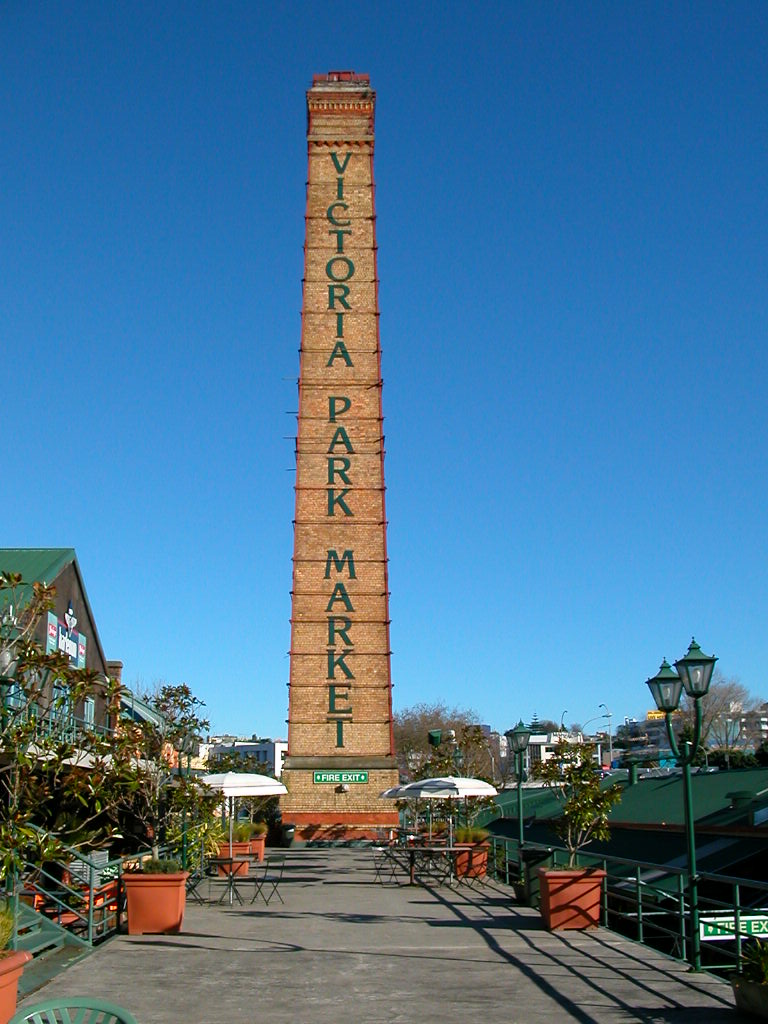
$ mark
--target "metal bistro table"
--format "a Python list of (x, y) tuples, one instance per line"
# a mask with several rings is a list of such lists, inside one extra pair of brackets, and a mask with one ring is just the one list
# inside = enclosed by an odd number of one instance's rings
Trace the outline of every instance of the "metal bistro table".
[(427, 880), (441, 884), (452, 884), (456, 877), (455, 862), (456, 856), (463, 848), (440, 845), (414, 845), (406, 847), (390, 846), (387, 850), (387, 856), (400, 870), (407, 874), (411, 885), (417, 884), (417, 880)]
[(230, 907), (233, 903), (234, 897), (243, 906), (243, 900), (237, 888), (237, 880), (244, 880), (248, 873), (250, 862), (247, 858), (225, 857), (217, 857), (209, 859), (209, 864), (216, 867), (218, 875), (226, 879), (226, 886), (218, 902), (222, 903), (227, 896)]

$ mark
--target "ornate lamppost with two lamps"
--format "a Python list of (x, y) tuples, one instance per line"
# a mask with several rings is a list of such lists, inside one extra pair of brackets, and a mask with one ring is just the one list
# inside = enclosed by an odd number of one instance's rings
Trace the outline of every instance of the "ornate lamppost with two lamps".
[[(664, 659), (658, 673), (647, 681), (657, 707), (665, 716), (666, 727), (671, 750), (683, 772), (684, 817), (687, 851), (689, 901), (691, 928), (691, 953), (689, 960), (693, 969), (697, 971), (701, 969), (701, 951), (699, 930), (698, 881), (696, 862), (694, 821), (691, 784), (691, 766), (695, 758), (701, 737), (702, 723), (701, 701), (708, 691), (717, 657), (705, 655), (693, 638), (687, 654), (675, 663), (675, 670)], [(671, 717), (678, 708), (683, 688), (693, 700), (695, 716), (693, 738), (682, 743), (682, 749), (675, 736)]]

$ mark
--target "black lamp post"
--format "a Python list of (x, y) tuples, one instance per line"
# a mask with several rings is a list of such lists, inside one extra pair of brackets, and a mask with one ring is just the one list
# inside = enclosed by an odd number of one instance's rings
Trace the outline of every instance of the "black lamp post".
[[(698, 898), (698, 882), (696, 862), (694, 821), (691, 784), (691, 767), (701, 739), (702, 714), (701, 701), (708, 691), (717, 657), (704, 655), (693, 638), (684, 658), (675, 662), (675, 672), (664, 659), (657, 675), (646, 681), (658, 709), (664, 712), (667, 731), (670, 747), (678, 763), (683, 768), (684, 813), (687, 849), (689, 900), (692, 935), (690, 961), (694, 970), (701, 970)], [(675, 738), (672, 722), (672, 713), (677, 710), (683, 688), (694, 701), (695, 719), (693, 741), (684, 741), (682, 751)]]
[(524, 846), (523, 814), (522, 785), (523, 777), (523, 761), (524, 753), (529, 744), (531, 733), (530, 729), (520, 720), (515, 728), (506, 732), (505, 736), (508, 742), (510, 750), (514, 753), (516, 760), (517, 790), (518, 837), (519, 849)]

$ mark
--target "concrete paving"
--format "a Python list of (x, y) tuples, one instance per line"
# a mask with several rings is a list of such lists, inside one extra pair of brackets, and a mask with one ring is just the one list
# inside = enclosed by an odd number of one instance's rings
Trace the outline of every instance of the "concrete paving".
[(62, 995), (95, 994), (129, 1008), (140, 1024), (310, 1024), (422, 1022), (426, 1024), (466, 1024), (467, 1020), (506, 1024), (576, 1021), (586, 1024), (735, 1024), (739, 1019), (729, 985), (713, 977), (688, 972), (685, 966), (604, 930), (549, 933), (543, 927), (537, 911), (516, 905), (510, 889), (496, 883), (448, 888), (375, 883), (371, 850), (333, 848), (290, 851), (281, 891), (285, 903), (188, 906), (181, 934), (173, 936), (118, 936), (22, 1002), (22, 1006)]

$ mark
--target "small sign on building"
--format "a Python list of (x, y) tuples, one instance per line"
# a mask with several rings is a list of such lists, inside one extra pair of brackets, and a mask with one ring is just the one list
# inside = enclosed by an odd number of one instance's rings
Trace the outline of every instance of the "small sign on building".
[(368, 771), (338, 771), (313, 771), (313, 784), (368, 784)]
[[(700, 938), (704, 941), (717, 941), (734, 940), (736, 933), (736, 918), (732, 913), (714, 916), (700, 917)], [(768, 936), (768, 912), (761, 914), (744, 914), (740, 916), (738, 928), (741, 937)]]

